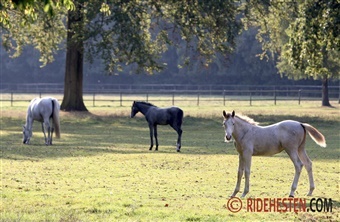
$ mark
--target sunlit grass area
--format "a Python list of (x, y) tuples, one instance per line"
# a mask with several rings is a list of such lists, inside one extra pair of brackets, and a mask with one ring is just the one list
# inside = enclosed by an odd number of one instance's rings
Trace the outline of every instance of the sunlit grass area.
[[(54, 146), (45, 146), (40, 124), (35, 122), (30, 146), (22, 144), (22, 127), (24, 123), (28, 102), (22, 102), (14, 105), (1, 103), (1, 221), (248, 221), (267, 220), (276, 221), (315, 220), (339, 221), (339, 156), (340, 134), (339, 105), (333, 101), (334, 108), (321, 107), (319, 101), (305, 102), (299, 105), (295, 101), (275, 104), (271, 102), (249, 104), (235, 101), (227, 101), (225, 105), (195, 105), (183, 102), (178, 104), (185, 112), (181, 153), (176, 152), (176, 133), (168, 126), (159, 126), (159, 152), (149, 151), (149, 134), (146, 122), (140, 113), (133, 119), (129, 118), (131, 102), (115, 105), (100, 105), (93, 107), (87, 103), (90, 112), (61, 112), (61, 124), (62, 136), (60, 140), (54, 139)], [(238, 161), (237, 153), (231, 143), (223, 143), (222, 109), (236, 111), (252, 117), (262, 125), (270, 124), (286, 119), (293, 119), (311, 124), (326, 136), (327, 148), (318, 147), (308, 136), (306, 147), (307, 153), (312, 160), (316, 187), (312, 197), (306, 197), (309, 187), (307, 172), (303, 168), (296, 193), (297, 198), (307, 198), (307, 202), (312, 198), (333, 198), (332, 212), (278, 213), (254, 213), (246, 212), (245, 205), (239, 213), (231, 213), (225, 206), (235, 186)], [(249, 198), (279, 198), (288, 197), (294, 174), (294, 167), (288, 156), (284, 152), (272, 157), (254, 157), (252, 162)], [(160, 106), (171, 106), (172, 100), (154, 103)], [(245, 185), (242, 179), (241, 191)]]

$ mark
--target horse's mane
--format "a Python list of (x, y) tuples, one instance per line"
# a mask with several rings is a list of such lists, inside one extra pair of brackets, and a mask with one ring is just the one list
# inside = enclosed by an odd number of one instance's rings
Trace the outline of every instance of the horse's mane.
[(145, 105), (157, 107), (151, 103), (143, 101), (134, 101), (137, 103), (144, 104)]
[(249, 124), (257, 126), (259, 123), (255, 121), (251, 118), (247, 116), (243, 115), (237, 115), (235, 116), (242, 120), (249, 123)]

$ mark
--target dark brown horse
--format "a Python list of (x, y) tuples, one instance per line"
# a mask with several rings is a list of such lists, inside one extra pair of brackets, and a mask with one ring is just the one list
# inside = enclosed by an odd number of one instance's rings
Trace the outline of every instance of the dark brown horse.
[(156, 141), (156, 152), (158, 149), (157, 125), (169, 125), (176, 131), (178, 135), (177, 144), (177, 152), (180, 152), (182, 131), (181, 127), (183, 118), (183, 112), (180, 108), (176, 107), (160, 108), (150, 103), (144, 102), (138, 102), (134, 101), (131, 108), (131, 119), (140, 111), (145, 117), (148, 123), (150, 131), (150, 136), (151, 144), (149, 150), (152, 150), (153, 144), (153, 134)]

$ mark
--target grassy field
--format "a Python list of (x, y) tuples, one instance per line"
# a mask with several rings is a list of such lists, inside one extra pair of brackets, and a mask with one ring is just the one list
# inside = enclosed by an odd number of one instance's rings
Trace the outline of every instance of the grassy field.
[[(339, 149), (340, 135), (339, 104), (332, 108), (319, 107), (319, 102), (306, 102), (300, 106), (295, 103), (282, 103), (275, 106), (270, 103), (256, 103), (251, 106), (234, 101), (223, 106), (194, 106), (182, 104), (185, 115), (183, 126), (182, 152), (177, 154), (175, 146), (176, 134), (169, 126), (159, 126), (159, 152), (149, 151), (149, 132), (144, 118), (139, 114), (133, 119), (129, 119), (130, 109), (128, 105), (113, 107), (89, 107), (91, 113), (61, 112), (62, 139), (54, 141), (54, 146), (44, 146), (40, 123), (35, 123), (31, 145), (23, 145), (21, 132), (25, 119), (27, 103), (17, 104), (13, 107), (7, 104), (1, 104), (1, 194), (0, 221), (265, 221), (295, 221), (299, 220), (312, 221), (339, 221), (340, 204), (339, 185)], [(282, 213), (274, 212), (248, 213), (244, 205), (239, 213), (232, 213), (226, 208), (228, 200), (235, 186), (238, 161), (237, 153), (232, 144), (223, 142), (222, 109), (231, 110), (248, 115), (264, 125), (287, 119), (293, 119), (311, 124), (317, 128), (325, 135), (328, 147), (324, 148), (319, 147), (308, 137), (306, 146), (308, 154), (312, 160), (316, 188), (312, 197), (306, 197), (309, 186), (306, 170), (302, 171), (296, 194), (297, 198), (307, 198), (307, 202), (313, 198), (332, 198), (332, 212)], [(272, 157), (254, 157), (251, 170), (250, 191), (246, 198), (282, 198), (288, 196), (294, 173), (294, 167), (288, 156), (284, 152)], [(245, 185), (242, 179), (241, 191)]]

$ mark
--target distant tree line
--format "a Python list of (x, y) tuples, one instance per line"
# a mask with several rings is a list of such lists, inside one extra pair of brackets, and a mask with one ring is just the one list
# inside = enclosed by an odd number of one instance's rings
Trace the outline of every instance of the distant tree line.
[[(229, 58), (216, 59), (207, 67), (203, 65), (199, 62), (190, 64), (181, 68), (178, 67), (179, 52), (174, 48), (168, 50), (163, 56), (163, 60), (168, 64), (167, 68), (157, 73), (151, 74), (145, 72), (137, 74), (135, 70), (130, 67), (126, 67), (120, 72), (113, 74), (108, 73), (104, 68), (99, 58), (92, 63), (85, 61), (84, 76), (84, 82), (94, 84), (146, 84), (151, 83), (155, 84), (159, 83), (180, 84), (220, 84), (243, 85), (320, 85), (320, 81), (311, 79), (293, 80), (285, 76), (280, 75), (276, 67), (275, 61), (271, 60), (260, 59), (258, 55), (261, 51), (261, 44), (255, 39), (256, 29), (250, 29), (242, 33), (237, 39), (237, 46), (234, 52), (227, 56)], [(63, 83), (65, 70), (65, 50), (59, 51), (54, 57), (54, 61), (42, 67), (39, 61), (39, 52), (31, 46), (26, 46), (21, 56), (16, 58), (10, 58), (5, 50), (1, 50), (0, 55), (2, 63), (1, 71), (2, 77), (2, 82), (9, 83)], [(334, 86), (339, 83), (336, 78), (329, 83)]]

